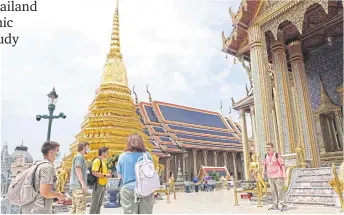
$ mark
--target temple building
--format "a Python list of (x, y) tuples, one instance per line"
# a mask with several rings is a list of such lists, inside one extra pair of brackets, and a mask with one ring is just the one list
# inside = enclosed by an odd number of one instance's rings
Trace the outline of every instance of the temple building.
[(129, 135), (136, 132), (143, 136), (147, 147), (152, 153), (155, 164), (164, 164), (165, 181), (172, 171), (176, 177), (179, 164), (182, 166), (183, 176), (188, 176), (189, 180), (197, 175), (201, 166), (226, 166), (229, 171), (235, 173), (236, 176), (243, 172), (242, 165), (242, 148), (240, 126), (218, 113), (155, 101), (149, 97), (149, 103), (143, 102), (139, 103), (136, 97), (134, 102), (128, 85), (127, 72), (125, 68), (120, 50), (119, 22), (118, 1), (114, 16), (110, 50), (105, 64), (100, 85), (93, 102), (89, 107), (89, 112), (82, 123), (80, 133), (76, 135), (76, 141), (70, 145), (71, 153), (63, 158), (67, 170), (71, 168), (71, 162), (77, 151), (77, 143), (86, 141), (90, 143), (91, 152), (86, 156), (89, 161), (98, 155), (96, 150), (103, 146), (108, 146), (110, 155), (124, 152)]
[[(160, 148), (166, 155), (157, 154), (160, 158), (160, 163), (165, 166), (165, 180), (171, 171), (176, 177), (178, 168), (180, 162), (183, 175), (190, 180), (197, 175), (201, 166), (225, 167), (236, 176), (243, 171), (242, 160), (242, 143), (239, 136), (240, 132), (236, 124), (231, 120), (218, 113), (189, 107), (157, 101), (153, 101), (149, 92), (149, 103), (143, 102), (137, 103), (138, 111), (143, 123), (146, 127), (145, 132), (149, 137), (150, 141)], [(138, 102), (138, 98), (134, 99)]]
[(247, 124), (245, 117), (248, 113), (251, 117), (253, 132), (253, 140), (257, 154), (262, 158), (266, 154), (265, 148), (266, 142), (273, 142), (277, 151), (284, 157), (288, 167), (300, 166), (305, 167), (311, 167), (328, 166), (333, 163), (340, 164), (343, 160), (343, 63), (343, 1), (314, 0), (300, 1), (252, 1), (242, 0), (239, 10), (235, 14), (230, 8), (229, 12), (232, 19), (233, 29), (229, 37), (222, 33), (223, 47), (222, 51), (235, 57), (234, 60), (241, 62), (247, 73), (251, 84), (251, 90), (247, 90), (247, 96), (236, 102), (233, 98), (233, 108), (239, 111), (241, 118), (242, 137), (245, 166), (249, 165), (249, 146), (247, 134)]
[(17, 146), (12, 154), (10, 155), (8, 151), (8, 144), (6, 143), (3, 145), (1, 153), (1, 195), (3, 195), (7, 193), (8, 187), (10, 183), (12, 178), (14, 178), (21, 172), (33, 165), (33, 159), (31, 155), (28, 151), (28, 147), (24, 145), (22, 141), (21, 145)]
[(21, 145), (16, 147), (14, 151), (11, 155), (11, 165), (10, 169), (11, 173), (11, 177), (15, 178), (17, 175), (28, 168), (33, 165), (34, 162), (32, 157), (30, 153), (28, 151), (28, 147), (26, 146), (24, 146), (23, 141)]

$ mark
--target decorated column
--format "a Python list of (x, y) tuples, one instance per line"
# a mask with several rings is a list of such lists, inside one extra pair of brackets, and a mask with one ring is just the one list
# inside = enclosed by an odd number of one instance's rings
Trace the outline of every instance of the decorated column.
[(280, 144), (281, 146), (279, 139), (278, 131), (278, 127), (276, 113), (275, 103), (273, 101), (270, 103), (271, 107), (271, 111), (273, 122), (273, 128), (275, 140), (275, 144), (276, 150), (278, 153), (281, 153), (281, 149)]
[(188, 152), (187, 152), (183, 154), (183, 175), (186, 179), (186, 170), (187, 166)]
[(249, 28), (248, 32), (250, 51), (250, 58), (251, 64), (252, 76), (254, 87), (254, 101), (256, 130), (255, 139), (256, 145), (260, 147), (258, 149), (264, 156), (265, 148), (265, 143), (270, 140), (269, 120), (268, 99), (268, 81), (266, 77), (266, 70), (265, 65), (268, 62), (264, 62), (263, 54), (264, 50), (266, 53), (266, 47), (264, 47), (262, 42), (265, 38), (263, 33), (258, 25), (254, 25)]
[(297, 99), (297, 103), (300, 116), (301, 123), (300, 124), (302, 132), (302, 136), (306, 153), (306, 159), (311, 160), (313, 168), (319, 166), (319, 157), (317, 153), (316, 146), (315, 129), (314, 131), (313, 122), (312, 111), (307, 82), (307, 79), (304, 62), (302, 51), (301, 42), (299, 41), (294, 41), (288, 45), (288, 50), (291, 62), (293, 77), (295, 88), (295, 92)]
[(170, 165), (171, 161), (171, 157), (167, 157), (169, 158), (166, 158), (166, 162), (165, 175), (165, 181), (169, 182), (168, 181), (169, 179), (169, 175), (171, 170)]
[(215, 167), (219, 166), (217, 164), (217, 158), (218, 152), (217, 151), (213, 151), (214, 163)]
[(237, 173), (236, 162), (236, 158), (237, 152), (232, 152), (232, 156), (234, 169), (234, 176), (236, 182), (237, 180)]
[(323, 140), (324, 134), (322, 128), (321, 129), (320, 115), (315, 115), (315, 119), (316, 123), (315, 122), (316, 130), (316, 134), (318, 138), (319, 144), (319, 150), (320, 154), (324, 154), (325, 152), (325, 147), (324, 138)]
[[(250, 108), (250, 113), (251, 123), (252, 129), (252, 133), (253, 141), (255, 136), (256, 131), (255, 122), (255, 116), (254, 105), (251, 105)], [(258, 148), (258, 146), (257, 146), (255, 141), (254, 140), (255, 146), (256, 151)]]
[(339, 108), (336, 112), (335, 110), (335, 121), (337, 126), (338, 132), (337, 130), (338, 134), (339, 140), (341, 147), (342, 150), (344, 150), (344, 145), (343, 136), (344, 138), (343, 129), (343, 117), (342, 113), (340, 109)]
[(204, 166), (207, 166), (207, 159), (208, 151), (207, 150), (203, 150), (204, 162)]
[(246, 113), (244, 109), (240, 109), (239, 111), (240, 117), (240, 121), (242, 132), (243, 151), (243, 157), (244, 163), (243, 167), (244, 170), (243, 175), (246, 179), (249, 178), (249, 171), (250, 158), (248, 142), (247, 130), (246, 119)]
[(272, 60), (275, 74), (274, 77), (276, 90), (276, 94), (275, 98), (277, 103), (277, 108), (276, 106), (278, 128), (279, 134), (279, 138), (281, 142), (281, 154), (289, 154), (294, 152), (295, 146), (295, 140), (293, 124), (292, 111), (292, 101), (290, 91), (289, 74), (284, 44), (283, 41), (283, 37), (279, 31), (278, 39), (272, 41)]
[(197, 150), (195, 149), (192, 150), (193, 154), (193, 169), (194, 177), (198, 176), (197, 175)]
[(228, 171), (227, 162), (227, 152), (223, 152), (224, 164), (225, 167)]

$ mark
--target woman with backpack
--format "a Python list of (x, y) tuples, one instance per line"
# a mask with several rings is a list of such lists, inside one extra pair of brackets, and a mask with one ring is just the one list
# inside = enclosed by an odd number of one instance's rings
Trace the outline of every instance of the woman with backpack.
[[(121, 205), (125, 214), (152, 214), (153, 210), (153, 202), (154, 204), (153, 195), (154, 191), (159, 184), (159, 178), (157, 173), (154, 168), (153, 160), (151, 156), (148, 152), (144, 144), (143, 138), (138, 134), (133, 134), (129, 136), (128, 141), (125, 152), (120, 155), (117, 166), (117, 171), (118, 175), (122, 178), (122, 184), (120, 192)], [(150, 175), (154, 177), (145, 178), (145, 175)], [(142, 179), (142, 180), (137, 181), (136, 178), (138, 177)]]

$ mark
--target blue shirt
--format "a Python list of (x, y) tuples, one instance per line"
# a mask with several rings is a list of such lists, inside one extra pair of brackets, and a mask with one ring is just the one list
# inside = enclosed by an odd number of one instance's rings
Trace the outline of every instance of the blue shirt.
[[(136, 184), (135, 164), (136, 164), (138, 159), (143, 156), (143, 152), (123, 152), (119, 157), (118, 163), (116, 168), (117, 168), (118, 173), (121, 175), (122, 179), (122, 186), (123, 186), (134, 191)], [(148, 159), (152, 160), (151, 156), (147, 151), (147, 155)]]

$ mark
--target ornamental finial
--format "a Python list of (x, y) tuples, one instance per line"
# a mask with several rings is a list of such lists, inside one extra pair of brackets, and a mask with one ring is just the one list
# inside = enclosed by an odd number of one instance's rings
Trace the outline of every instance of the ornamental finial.
[(118, 4), (119, 0), (116, 0), (116, 7), (113, 19), (113, 26), (111, 38), (111, 42), (110, 51), (107, 57), (110, 59), (112, 58), (114, 59), (119, 58), (117, 59), (122, 59), (122, 55), (120, 52), (120, 45), (119, 26), (119, 21)]
[(220, 101), (220, 105), (221, 103), (220, 108), (221, 113), (223, 116), (222, 107), (222, 101)]
[(230, 117), (232, 109), (231, 110), (231, 106), (229, 106), (229, 117)]
[(135, 84), (133, 87), (133, 93), (135, 96), (135, 104), (137, 105), (139, 103), (138, 100), (137, 93), (136, 95), (135, 88)]
[(153, 102), (151, 95), (148, 89), (148, 84), (146, 87), (147, 92), (149, 96), (149, 102)]
[(232, 106), (235, 106), (235, 102), (233, 97), (231, 97), (232, 102)]
[(328, 95), (327, 94), (326, 90), (325, 89), (323, 79), (321, 75), (320, 76), (320, 84), (321, 89), (320, 92), (321, 90), (320, 95), (321, 93), (320, 104), (322, 104), (331, 103), (332, 105), (332, 102)]

